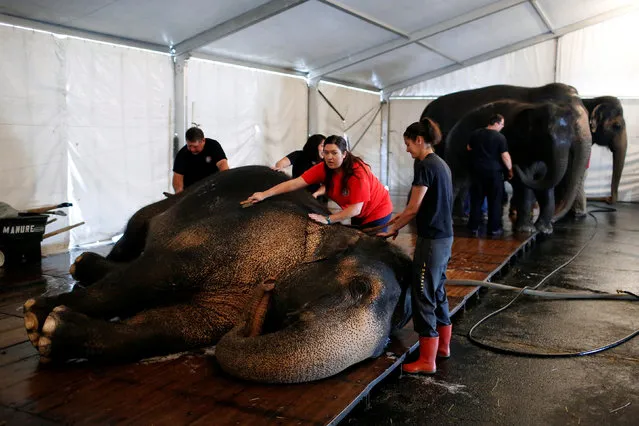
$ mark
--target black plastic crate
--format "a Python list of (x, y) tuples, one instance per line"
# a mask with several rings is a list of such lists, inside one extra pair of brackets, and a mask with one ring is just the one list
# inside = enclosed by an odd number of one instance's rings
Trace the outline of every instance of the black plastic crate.
[(41, 258), (41, 244), (47, 221), (49, 217), (45, 215), (24, 213), (20, 213), (18, 217), (6, 218), (0, 219), (0, 266), (27, 262), (40, 262)]

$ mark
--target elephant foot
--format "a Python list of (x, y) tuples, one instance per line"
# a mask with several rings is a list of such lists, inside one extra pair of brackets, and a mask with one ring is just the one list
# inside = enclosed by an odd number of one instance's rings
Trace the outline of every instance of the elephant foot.
[(535, 224), (535, 229), (536, 227), (537, 231), (545, 235), (549, 235), (553, 233), (553, 227), (551, 223), (547, 223), (539, 222), (539, 221)]
[(517, 225), (514, 230), (518, 233), (533, 233), (537, 230), (536, 229), (532, 224), (525, 224), (521, 225)]
[(263, 326), (271, 296), (272, 291), (275, 286), (275, 279), (269, 279), (260, 284), (255, 290), (253, 295), (248, 305), (248, 313), (243, 333), (244, 337), (252, 337), (259, 336), (262, 332)]
[(86, 252), (78, 256), (70, 268), (69, 272), (74, 279), (85, 285), (89, 285), (94, 283), (104, 277), (112, 268), (112, 264), (102, 256), (92, 252)]
[(38, 342), (41, 336), (41, 331), (44, 323), (48, 315), (51, 311), (52, 306), (49, 306), (45, 299), (41, 298), (35, 299), (33, 298), (26, 301), (23, 306), (23, 315), (25, 327), (29, 339), (34, 347), (38, 348)]
[[(47, 363), (54, 360), (59, 361), (65, 361), (69, 359), (81, 358), (85, 358), (91, 353), (100, 351), (87, 349), (85, 336), (91, 335), (90, 328), (90, 324), (93, 320), (85, 315), (72, 311), (64, 306), (57, 306), (53, 310), (47, 317), (42, 328), (42, 333), (37, 342), (37, 348), (40, 353), (40, 363)], [(96, 344), (96, 349), (100, 346)]]

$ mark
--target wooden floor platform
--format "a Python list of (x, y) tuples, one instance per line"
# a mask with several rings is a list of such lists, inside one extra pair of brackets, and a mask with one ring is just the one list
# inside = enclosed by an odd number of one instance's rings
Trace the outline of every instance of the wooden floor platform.
[[(28, 340), (24, 329), (21, 307), (25, 300), (44, 291), (64, 290), (72, 281), (68, 274), (69, 256), (61, 255), (44, 259), (41, 267), (13, 272), (0, 269), (0, 424), (138, 424), (171, 425), (194, 424), (236, 425), (253, 424), (316, 425), (337, 424), (379, 382), (402, 363), (407, 354), (416, 347), (417, 337), (409, 325), (394, 336), (385, 355), (356, 365), (336, 376), (318, 382), (295, 385), (261, 385), (237, 380), (221, 372), (213, 355), (214, 349), (120, 366), (97, 366), (84, 363), (50, 367), (39, 365), (37, 353)], [(447, 277), (484, 280), (492, 276), (534, 241), (534, 237), (519, 237), (507, 236), (496, 239), (472, 238), (456, 235)], [(451, 311), (456, 313), (478, 288), (447, 286)], [(412, 255), (416, 236), (402, 232), (396, 242)]]

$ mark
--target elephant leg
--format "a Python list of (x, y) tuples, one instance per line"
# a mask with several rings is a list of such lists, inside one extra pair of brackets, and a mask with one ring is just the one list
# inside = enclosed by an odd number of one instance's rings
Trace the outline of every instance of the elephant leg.
[(517, 195), (512, 197), (518, 202), (515, 206), (517, 213), (517, 217), (514, 226), (515, 232), (526, 232), (531, 233), (535, 231), (532, 221), (531, 213), (534, 200), (534, 192), (529, 188), (522, 186)]
[(73, 278), (81, 284), (86, 286), (94, 283), (106, 276), (109, 273), (124, 265), (109, 260), (99, 254), (91, 252), (85, 252), (78, 256), (71, 266), (69, 271)]
[(130, 261), (138, 257), (144, 249), (146, 239), (151, 219), (162, 213), (182, 199), (182, 194), (180, 193), (145, 207), (136, 212), (129, 221), (122, 237), (116, 243), (107, 257), (108, 260), (119, 262), (125, 262)]
[(122, 322), (111, 322), (92, 318), (72, 310), (65, 306), (57, 306), (48, 316), (44, 324), (42, 336), (38, 339), (37, 346), (42, 362), (53, 361), (65, 361), (70, 359), (85, 358), (110, 362), (136, 360), (146, 357), (183, 351), (214, 344), (232, 325), (228, 320), (213, 318), (211, 311), (197, 305), (182, 304), (144, 311)]
[(171, 282), (171, 267), (156, 260), (158, 256), (144, 256), (130, 264), (116, 270), (106, 276), (88, 288), (75, 289), (71, 292), (47, 297), (43, 296), (28, 300), (24, 305), (24, 315), (25, 327), (31, 342), (35, 344), (40, 335), (45, 320), (54, 307), (64, 305), (76, 312), (88, 315), (94, 318), (107, 319), (115, 317), (126, 317), (136, 313), (146, 308), (155, 307), (168, 301), (175, 301), (182, 297), (189, 297), (195, 289), (180, 287)]
[(586, 170), (583, 177), (580, 182), (576, 192), (575, 200), (572, 206), (571, 210), (575, 217), (579, 218), (583, 217), (587, 215), (587, 201), (585, 191), (585, 182), (587, 175), (588, 170)]
[(553, 231), (552, 220), (554, 213), (555, 206), (554, 195), (554, 188), (542, 191), (536, 191), (535, 193), (540, 209), (539, 215), (535, 225), (536, 229), (540, 232), (547, 235), (552, 234)]
[(522, 203), (521, 198), (523, 192), (523, 188), (519, 185), (511, 183), (513, 190), (512, 195), (510, 199), (509, 211), (509, 215), (512, 219), (516, 218), (517, 214), (517, 206)]
[(469, 193), (469, 189), (468, 185), (458, 183), (455, 185), (454, 196), (453, 215), (461, 220), (462, 219), (467, 217), (464, 207), (465, 201), (467, 200)]

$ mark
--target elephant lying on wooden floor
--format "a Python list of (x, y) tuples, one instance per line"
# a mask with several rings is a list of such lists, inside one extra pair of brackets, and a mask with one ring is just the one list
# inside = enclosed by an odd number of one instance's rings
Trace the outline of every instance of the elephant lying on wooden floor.
[(75, 358), (113, 362), (133, 360), (217, 344), (216, 357), (224, 370), (241, 378), (266, 382), (305, 382), (331, 376), (360, 361), (381, 355), (392, 331), (404, 325), (410, 316), (409, 282), (412, 262), (399, 248), (383, 240), (342, 225), (321, 225), (309, 219), (307, 213), (326, 213), (326, 209), (304, 190), (282, 195), (243, 209), (239, 201), (287, 179), (285, 175), (265, 167), (251, 166), (220, 172), (179, 194), (140, 209), (130, 220), (124, 234), (106, 258), (90, 252), (78, 256), (70, 271), (83, 287), (58, 296), (30, 299), (24, 304), (25, 325), (31, 342), (38, 348), (42, 361), (60, 362)]

